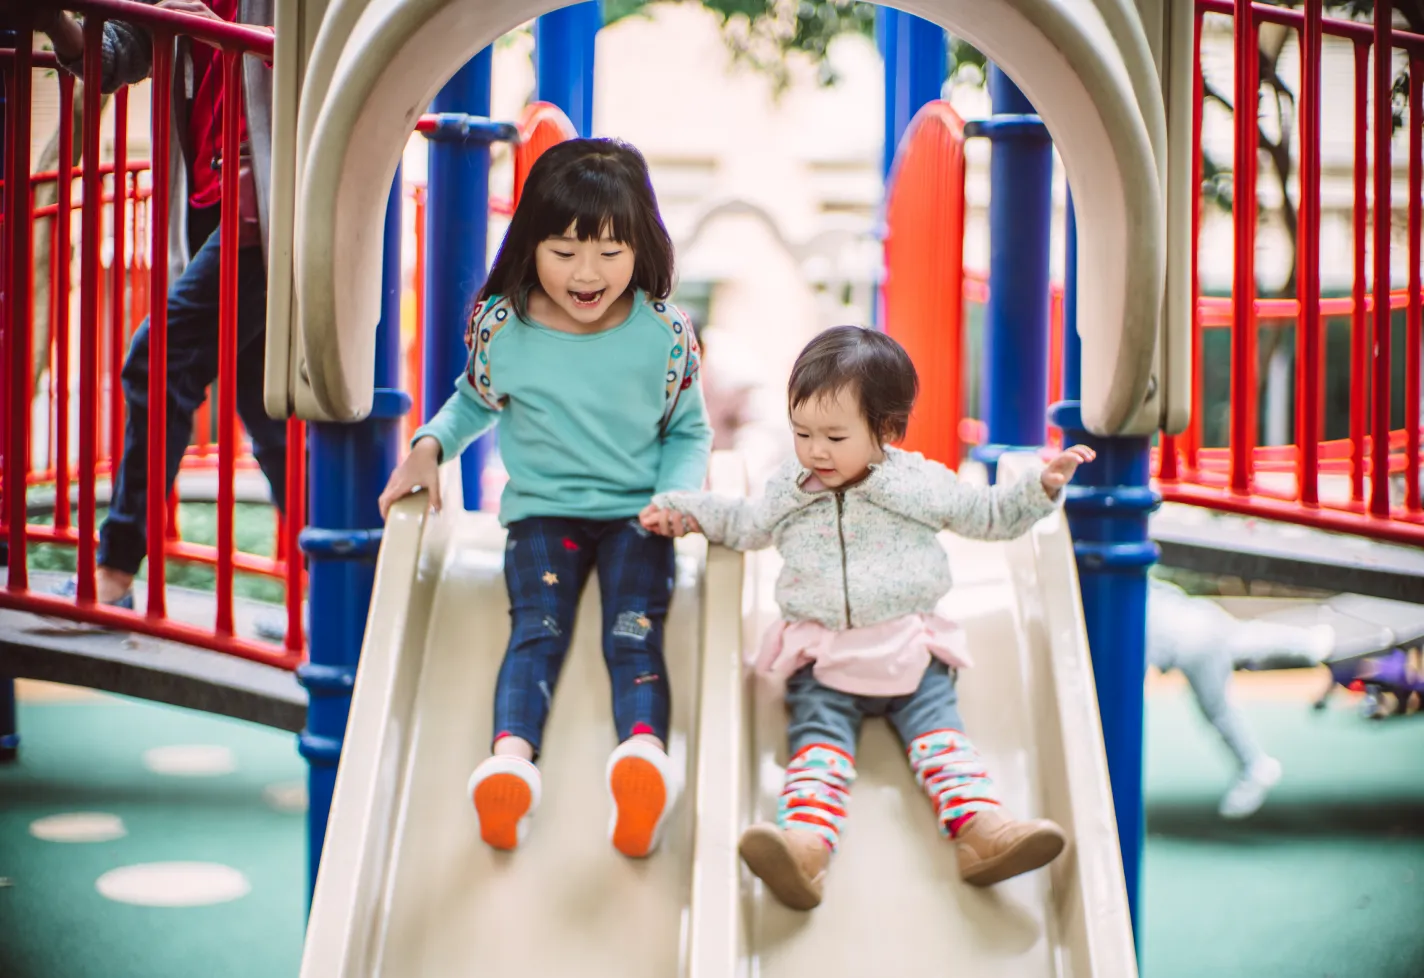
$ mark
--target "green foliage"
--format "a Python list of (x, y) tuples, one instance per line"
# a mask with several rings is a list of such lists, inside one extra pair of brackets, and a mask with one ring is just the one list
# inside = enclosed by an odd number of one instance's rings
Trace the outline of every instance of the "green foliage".
[[(780, 93), (790, 82), (786, 58), (792, 54), (806, 55), (816, 67), (820, 84), (831, 85), (838, 79), (826, 58), (831, 41), (843, 34), (874, 35), (874, 4), (845, 0), (674, 0), (678, 2), (698, 2), (718, 16), (724, 39), (735, 59), (768, 75)], [(604, 0), (604, 18), (606, 25), (631, 16), (644, 16), (651, 0)]]

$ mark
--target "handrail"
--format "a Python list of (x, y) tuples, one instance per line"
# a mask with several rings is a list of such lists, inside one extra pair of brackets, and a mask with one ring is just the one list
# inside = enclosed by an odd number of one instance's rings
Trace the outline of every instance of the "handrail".
[[(1250, 5), (1252, 16), (1257, 22), (1267, 22), (1303, 31), (1307, 15), (1301, 10), (1264, 3), (1255, 2)], [(1369, 22), (1322, 18), (1322, 33), (1326, 35), (1360, 42), (1372, 43), (1375, 36), (1375, 26)], [(1390, 28), (1391, 44), (1424, 54), (1424, 35), (1397, 28)], [(1230, 16), (1235, 15), (1236, 5), (1230, 0), (1197, 0), (1197, 8), (1202, 11)]]
[(219, 21), (205, 17), (161, 8), (129, 0), (35, 0), (40, 5), (101, 16), (104, 20), (119, 20), (190, 37), (219, 48), (237, 48), (271, 59), (275, 36), (269, 29)]
[[(157, 488), (165, 482), (166, 345), (169, 105), (166, 88), (174, 70), (171, 44), (154, 44), (152, 72), (152, 160), (127, 159), (128, 88), (116, 91), (110, 113), (101, 113), (98, 85), (84, 87), (84, 132), (69, 136), (78, 110), (74, 78), (62, 71), (59, 78), (60, 163), (52, 170), (31, 172), (30, 134), (34, 72), (60, 67), (52, 52), (34, 52), (28, 6), (21, 16), (19, 47), (0, 51), (0, 65), (9, 84), (7, 170), (25, 176), (0, 183), (10, 289), (3, 304), (5, 445), (0, 530), (8, 540), (10, 572), (0, 591), (0, 606), (143, 633), (290, 669), (305, 659), (301, 620), (303, 569), (297, 538), (305, 508), (304, 428), (296, 421), (287, 424), (287, 495), (274, 558), (238, 551), (234, 537), (235, 473), (255, 466), (236, 418), (237, 169), (223, 171), (217, 443), (202, 434), (182, 465), (217, 471), (217, 543), (211, 546), (180, 539), (175, 498), (156, 488), (146, 499), (148, 586), (146, 608), (130, 611), (96, 603), (97, 480), (113, 476), (123, 448), (126, 409), (120, 377), (133, 330), (147, 314), (150, 322), (148, 403), (147, 482)], [(84, 70), (92, 78), (99, 74), (101, 21), (116, 18), (150, 28), (159, 38), (181, 33), (221, 49), (218, 70), (226, 93), (219, 145), (236, 140), (242, 107), (241, 72), (244, 53), (270, 58), (273, 33), (122, 0), (43, 1), (48, 7), (86, 12)], [(280, 577), (287, 587), (287, 639), (278, 647), (249, 638), (234, 629), (234, 574), (238, 572)], [(166, 598), (166, 559), (207, 563), (217, 568), (216, 623), (201, 628), (170, 616)], [(77, 547), (78, 599), (42, 593), (28, 577), (28, 545), (32, 543)], [(33, 300), (30, 244), (50, 238), (48, 307)], [(53, 484), (54, 519), (29, 523), (29, 488)], [(33, 391), (32, 354), (48, 364), (49, 390)], [(54, 187), (55, 203), (36, 206), (35, 188)], [(101, 146), (111, 124), (115, 158), (101, 161)], [(70, 315), (76, 279), (79, 297), (77, 316)], [(78, 508), (69, 504), (71, 485), (78, 488)], [(82, 165), (71, 162), (73, 150), (82, 147)]]

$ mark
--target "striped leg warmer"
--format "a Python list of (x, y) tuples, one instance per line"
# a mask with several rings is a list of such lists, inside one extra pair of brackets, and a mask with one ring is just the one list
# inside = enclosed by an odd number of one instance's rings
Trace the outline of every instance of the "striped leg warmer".
[(838, 748), (826, 745), (809, 745), (796, 753), (788, 762), (783, 789), (778, 801), (777, 826), (783, 829), (797, 829), (818, 834), (833, 852), (837, 849), (840, 830), (845, 819), (850, 787), (855, 778), (854, 759)]
[(961, 732), (947, 729), (926, 734), (909, 743), (908, 753), (911, 766), (917, 780), (934, 804), (942, 835), (954, 837), (974, 813), (1000, 804), (981, 758), (970, 740)]

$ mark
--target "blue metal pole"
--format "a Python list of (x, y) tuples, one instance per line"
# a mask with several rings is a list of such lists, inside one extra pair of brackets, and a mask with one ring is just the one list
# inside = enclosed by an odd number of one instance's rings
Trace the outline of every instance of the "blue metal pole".
[(595, 53), (596, 36), (604, 21), (599, 0), (588, 0), (544, 14), (535, 21), (536, 98), (556, 105), (567, 115), (580, 136), (588, 138), (592, 133)]
[(1042, 446), (1046, 439), (1047, 385), (1049, 338), (1049, 262), (1052, 214), (1052, 144), (1047, 130), (1024, 95), (997, 66), (990, 65), (988, 81), (994, 116), (974, 129), (993, 143), (991, 164), (989, 304), (986, 313), (983, 385), (984, 418), (988, 431), (987, 443), (976, 448), (972, 455), (987, 466), (991, 480), (996, 477), (998, 459), (1005, 451)]
[[(429, 187), (426, 252), (426, 328), (423, 373), (423, 418), (428, 421), (452, 393), (455, 380), (465, 368), (468, 352), (464, 343), (464, 330), (473, 302), (487, 275), (489, 145), (478, 140), (431, 141), (429, 145)], [(436, 96), (431, 111), (486, 116), (490, 114), (492, 52), (488, 47), (463, 66)], [(460, 460), (464, 507), (470, 511), (481, 508), (481, 475), (494, 436), (486, 434), (466, 451)]]
[(885, 88), (884, 143), (881, 174), (888, 179), (899, 143), (914, 116), (925, 104), (940, 98), (947, 69), (947, 39), (944, 31), (937, 25), (908, 13), (882, 6), (876, 8), (876, 36), (883, 60)]
[(1081, 396), (1081, 342), (1077, 329), (1077, 271), (1078, 265), (1076, 236), (1077, 232), (1076, 211), (1070, 190), (1067, 196), (1065, 211), (1065, 259), (1064, 282), (1062, 391), (1065, 401), (1078, 401)]
[(383, 527), (376, 502), (399, 456), (401, 419), (412, 407), (409, 395), (395, 388), (399, 381), (400, 260), (402, 187), (399, 167), (391, 189), (385, 220), (381, 318), (377, 328), (374, 406), (367, 420), (354, 424), (313, 423), (309, 427), (309, 504), (311, 524), (300, 534), (300, 545), (309, 562), (309, 662), (298, 669), (298, 677), (309, 693), (308, 722), (299, 739), (299, 751), (309, 764), (308, 854), (308, 899), (315, 884), (374, 580), (374, 567)]
[(17, 757), (21, 738), (18, 732), (17, 711), (14, 680), (8, 676), (0, 677), (0, 763), (14, 761)]
[(1146, 608), (1149, 569), (1158, 558), (1158, 547), (1148, 537), (1148, 518), (1161, 501), (1150, 485), (1150, 440), (1146, 437), (1098, 438), (1085, 430), (1081, 412), (1081, 349), (1076, 330), (1076, 219), (1069, 198), (1064, 319), (1065, 401), (1052, 407), (1052, 422), (1063, 430), (1066, 444), (1085, 443), (1098, 452), (1096, 462), (1082, 467), (1066, 490), (1065, 507), (1074, 541), (1081, 592), (1112, 789), (1128, 898), (1135, 933), (1140, 934), (1139, 893), (1144, 842), (1143, 763)]
[[(879, 6), (876, 10), (876, 36), (883, 63), (884, 89), (884, 130), (882, 160), (882, 178), (887, 184), (899, 144), (914, 115), (927, 103), (940, 98), (947, 69), (947, 39), (944, 31), (933, 23), (889, 7)], [(883, 325), (882, 293), (878, 282), (871, 308), (872, 325)], [(879, 218), (878, 234), (883, 241), (887, 234), (883, 212)]]

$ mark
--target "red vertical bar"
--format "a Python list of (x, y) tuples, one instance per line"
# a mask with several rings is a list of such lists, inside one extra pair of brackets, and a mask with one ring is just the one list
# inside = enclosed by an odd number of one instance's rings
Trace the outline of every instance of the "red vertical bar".
[(110, 299), (109, 370), (110, 375), (109, 436), (111, 471), (117, 473), (122, 453), (124, 424), (124, 403), (121, 379), (122, 365), (126, 349), (124, 330), (124, 293), (126, 266), (125, 236), (127, 231), (126, 200), (128, 182), (127, 167), (127, 117), (128, 89), (122, 87), (114, 94), (114, 197), (111, 227), (113, 246), (111, 274)]
[(1255, 302), (1256, 179), (1258, 146), (1258, 103), (1259, 99), (1257, 30), (1250, 0), (1235, 0), (1235, 64), (1236, 77), (1233, 217), (1235, 230), (1230, 423), (1230, 488), (1235, 494), (1249, 494), (1253, 481), (1253, 453), (1255, 442), (1257, 352)]
[(133, 266), (135, 272), (130, 302), (131, 306), (130, 319), (131, 323), (140, 322), (147, 313), (146, 300), (144, 290), (146, 283), (146, 274), (138, 274), (147, 270), (146, 252), (147, 234), (146, 216), (148, 205), (147, 199), (143, 196), (140, 175), (136, 170), (134, 177), (133, 191), (134, 203), (134, 243)]
[[(58, 216), (57, 212), (49, 218), (49, 296), (47, 319), (49, 328), (46, 361), (49, 372), (49, 382), (47, 386), (47, 408), (50, 421), (46, 446), (49, 470), (57, 481), (60, 472), (55, 463), (58, 456), (58, 433), (60, 417), (58, 406), (59, 395), (57, 379), (59, 375), (57, 359), (58, 334), (57, 283), (59, 275), (59, 257), (55, 239)], [(57, 526), (60, 510), (58, 492), (59, 487), (56, 483), (55, 518)]]
[(204, 457), (210, 454), (211, 444), (211, 410), (210, 403), (212, 394), (211, 389), (207, 392), (207, 396), (195, 414), (195, 431), (196, 455)]
[(236, 437), (237, 277), (238, 270), (240, 146), (238, 141), (241, 100), (241, 53), (229, 48), (222, 51), (224, 75), (223, 112), (219, 338), (218, 407), (219, 445), (217, 566), (215, 630), (219, 636), (233, 633), (233, 571)]
[(1406, 435), (1406, 509), (1412, 513), (1420, 513), (1420, 409), (1421, 387), (1420, 367), (1421, 347), (1421, 234), (1421, 198), (1424, 194), (1424, 116), (1424, 58), (1415, 58), (1410, 61), (1409, 120), (1408, 291), (1407, 316), (1405, 421)]
[(178, 493), (177, 495), (176, 485), (174, 490), (169, 492), (166, 498), (166, 508), (167, 516), (166, 539), (170, 541), (181, 540), (180, 514)]
[(1366, 360), (1368, 345), (1365, 296), (1366, 275), (1365, 262), (1368, 213), (1367, 190), (1368, 155), (1367, 112), (1369, 42), (1357, 41), (1354, 48), (1355, 64), (1355, 149), (1353, 175), (1355, 192), (1353, 210), (1354, 249), (1351, 326), (1350, 385), (1351, 499), (1358, 504), (1364, 501), (1365, 449), (1366, 417), (1369, 387)]
[(1186, 468), (1195, 472), (1200, 466), (1200, 452), (1206, 404), (1202, 400), (1202, 283), (1198, 270), (1198, 255), (1202, 233), (1202, 120), (1202, 111), (1205, 104), (1205, 82), (1202, 77), (1202, 9), (1198, 7), (1192, 45), (1192, 156), (1192, 241), (1192, 419), (1186, 432)]
[(1299, 214), (1299, 245), (1297, 254), (1298, 310), (1296, 337), (1296, 482), (1299, 500), (1308, 507), (1318, 506), (1320, 390), (1320, 279), (1319, 274), (1321, 69), (1323, 0), (1307, 0), (1302, 45), (1300, 121)]
[(31, 248), (30, 149), (32, 42), (29, 16), (22, 10), (18, 15), (13, 74), (7, 104), (7, 143), (9, 155), (5, 184), (6, 197), (5, 210), (9, 267), (9, 284), (7, 300), (7, 328), (10, 365), (9, 443), (5, 456), (6, 503), (8, 507), (8, 587), (19, 592), (27, 588), (26, 513), (26, 476), (29, 465), (29, 451), (31, 379), (30, 260)]
[(166, 450), (167, 277), (169, 186), (170, 90), (173, 50), (173, 36), (160, 32), (154, 32), (151, 78), (151, 166), (153, 175), (150, 288), (148, 408), (148, 486), (147, 497), (148, 615), (159, 618), (166, 617), (166, 557), (167, 533)]
[[(83, 91), (80, 329), (79, 446), (79, 493), (77, 579), (77, 601), (91, 604), (95, 599), (95, 541), (96, 506), (94, 478), (98, 455), (98, 299), (100, 276), (100, 214), (102, 206), (102, 182), (100, 174), (100, 85), (84, 84)], [(84, 78), (101, 78), (103, 19), (92, 15), (85, 18)]]
[(305, 425), (293, 416), (287, 422), (287, 475), (284, 526), (286, 565), (285, 569), (287, 624), (285, 647), (291, 652), (299, 654), (305, 645), (301, 610), (304, 591), (304, 574), (302, 554), (299, 544), (299, 536), (305, 520), (306, 504), (306, 474)]
[[(4, 208), (8, 198), (7, 181), (0, 185), (0, 377), (8, 378), (10, 321), (9, 302), (11, 292), (9, 288), (10, 262), (5, 259), (5, 244), (8, 227)], [(0, 529), (4, 532), (8, 547), (8, 467), (9, 399), (0, 391)], [(0, 79), (3, 83), (6, 97), (10, 97), (13, 91), (13, 63), (7, 60), (0, 60)], [(12, 166), (9, 119), (4, 122), (5, 141), (3, 153), (0, 153), (0, 164), (8, 174)]]
[(1199, 251), (1202, 169), (1202, 135), (1204, 96), (1204, 81), (1200, 55), (1204, 12), (1198, 7), (1195, 14), (1193, 63), (1194, 77), (1192, 139), (1192, 215), (1190, 250), (1191, 254), (1191, 352), (1192, 364), (1191, 415), (1188, 429), (1184, 436), (1186, 467), (1190, 472), (1199, 470), (1203, 427), (1202, 332), (1200, 313)]
[(1370, 513), (1378, 518), (1389, 515), (1389, 446), (1391, 391), (1390, 358), (1391, 337), (1390, 266), (1392, 99), (1392, 0), (1376, 0), (1374, 11), (1374, 134), (1373, 174), (1374, 180), (1373, 221), (1373, 402)]
[(1050, 345), (1048, 363), (1048, 393), (1047, 402), (1051, 405), (1062, 399), (1063, 361), (1063, 331), (1065, 295), (1061, 288), (1050, 287)]
[[(66, 530), (71, 524), (69, 450), (70, 359), (70, 262), (72, 201), (73, 113), (74, 78), (63, 71), (59, 75), (60, 106), (57, 210), (51, 242), (55, 261), (51, 289), (55, 299), (55, 336), (56, 359), (52, 382), (56, 395), (56, 494), (55, 527)], [(86, 478), (92, 478), (92, 473), (86, 473)]]

